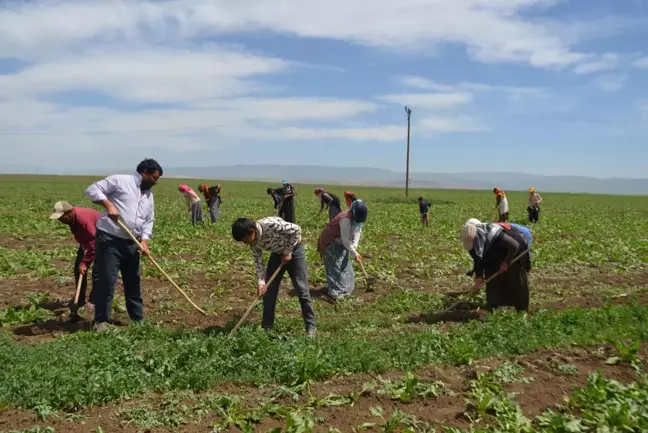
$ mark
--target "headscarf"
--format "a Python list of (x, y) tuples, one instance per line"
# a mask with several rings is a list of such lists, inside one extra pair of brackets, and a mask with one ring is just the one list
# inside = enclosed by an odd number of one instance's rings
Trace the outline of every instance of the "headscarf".
[(199, 186), (199, 191), (203, 193), (204, 196), (206, 201), (209, 201), (211, 197), (211, 195), (209, 191), (209, 188), (207, 184), (204, 183)]
[(366, 203), (359, 199), (354, 201), (351, 206), (351, 210), (353, 217), (354, 222), (360, 227), (366, 222), (368, 210)]
[(482, 223), (478, 224), (473, 224), (471, 218), (462, 228), (460, 238), (464, 245), (464, 249), (469, 251), (474, 249), (476, 254), (479, 258), (483, 258), (485, 252), (491, 247), (493, 242), (503, 229), (499, 224), (486, 224)]
[(181, 192), (189, 192), (193, 190), (188, 186), (184, 184), (179, 184), (178, 186), (178, 190)]
[(535, 190), (532, 186), (530, 189), (529, 187), (529, 191), (531, 194), (535, 193)]
[(320, 187), (315, 189), (315, 194), (319, 196), (321, 194), (324, 192), (324, 189)]

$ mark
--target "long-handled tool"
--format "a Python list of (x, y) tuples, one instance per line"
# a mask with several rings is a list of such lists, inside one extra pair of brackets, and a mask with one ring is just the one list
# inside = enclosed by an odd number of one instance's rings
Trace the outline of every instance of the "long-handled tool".
[[(459, 300), (453, 304), (441, 314), (444, 314), (452, 310), (457, 306), (462, 303), (470, 299), (475, 294), (470, 293), (468, 297), (464, 300)], [(527, 249), (511, 261), (511, 265), (515, 263), (519, 260), (526, 254), (531, 250)], [(490, 277), (486, 281), (482, 284), (485, 285), (492, 281), (493, 279), (502, 274), (502, 272), (498, 271)]]
[[(173, 286), (176, 290), (180, 292), (191, 305), (197, 310), (204, 315), (208, 314), (195, 304), (186, 294), (157, 263), (149, 253), (148, 258), (156, 267), (167, 279)], [(143, 248), (139, 241), (135, 237), (125, 224), (120, 220), (117, 221), (120, 226), (131, 238), (136, 244), (141, 251)]]
[(364, 274), (366, 285), (366, 291), (371, 292), (373, 291), (373, 284), (375, 279), (368, 276), (368, 274), (364, 266), (363, 262), (360, 260), (357, 262), (359, 263)]
[[(256, 305), (262, 298), (262, 296), (257, 296), (254, 300), (248, 307), (242, 317), (231, 331), (229, 335), (232, 336), (237, 330), (244, 322), (252, 310)], [(280, 265), (274, 273), (266, 284), (266, 287), (270, 285), (279, 273), (283, 266), (284, 265)]]
[(83, 275), (79, 273), (79, 276), (77, 284), (75, 296), (74, 301), (73, 307), (74, 306), (78, 305), (79, 298), (84, 275)]

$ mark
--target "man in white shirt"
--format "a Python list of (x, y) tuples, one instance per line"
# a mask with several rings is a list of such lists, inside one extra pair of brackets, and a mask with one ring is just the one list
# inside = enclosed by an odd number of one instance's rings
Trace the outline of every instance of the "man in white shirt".
[(135, 173), (128, 175), (112, 175), (94, 183), (87, 188), (86, 193), (92, 202), (102, 205), (105, 209), (103, 216), (97, 221), (95, 243), (96, 252), (94, 270), (99, 273), (98, 285), (96, 289), (94, 329), (100, 333), (108, 330), (107, 324), (110, 320), (115, 285), (120, 271), (123, 280), (127, 311), (131, 320), (138, 321), (143, 320), (143, 300), (141, 295), (140, 274), (140, 252), (136, 244), (117, 223), (120, 218), (142, 245), (142, 253), (149, 256), (148, 241), (152, 235), (154, 215), (154, 202), (151, 188), (156, 184), (163, 173), (161, 166), (153, 159), (145, 159), (138, 165)]

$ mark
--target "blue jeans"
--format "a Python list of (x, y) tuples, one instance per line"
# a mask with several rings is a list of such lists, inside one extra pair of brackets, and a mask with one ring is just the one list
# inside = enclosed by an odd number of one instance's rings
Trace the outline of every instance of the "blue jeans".
[(143, 320), (143, 300), (141, 295), (140, 274), (140, 253), (136, 244), (130, 239), (124, 239), (113, 236), (98, 229), (95, 237), (96, 253), (94, 268), (94, 272), (98, 273), (98, 282), (93, 294), (95, 305), (95, 323), (110, 322), (115, 285), (120, 271), (123, 280), (127, 311), (131, 320), (138, 321)]
[[(292, 259), (279, 273), (273, 282), (268, 286), (266, 294), (263, 297), (263, 308), (262, 327), (266, 329), (271, 329), (274, 325), (275, 313), (276, 305), (280, 284), (284, 274), (287, 271), (292, 281), (293, 286), (298, 296), (306, 330), (315, 330), (315, 318), (313, 306), (309, 288), (305, 252), (301, 242), (293, 250), (292, 255)], [(266, 282), (281, 264), (281, 254), (273, 253), (270, 254), (266, 270)]]

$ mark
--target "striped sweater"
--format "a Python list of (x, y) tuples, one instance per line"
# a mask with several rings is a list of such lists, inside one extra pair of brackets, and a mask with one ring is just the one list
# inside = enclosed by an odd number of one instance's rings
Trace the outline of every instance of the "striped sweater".
[(279, 217), (267, 217), (256, 221), (257, 231), (257, 240), (251, 247), (253, 253), (256, 271), (259, 283), (265, 282), (265, 268), (263, 262), (263, 251), (270, 251), (276, 254), (286, 255), (291, 254), (293, 250), (301, 241), (301, 230), (300, 226), (286, 221)]

